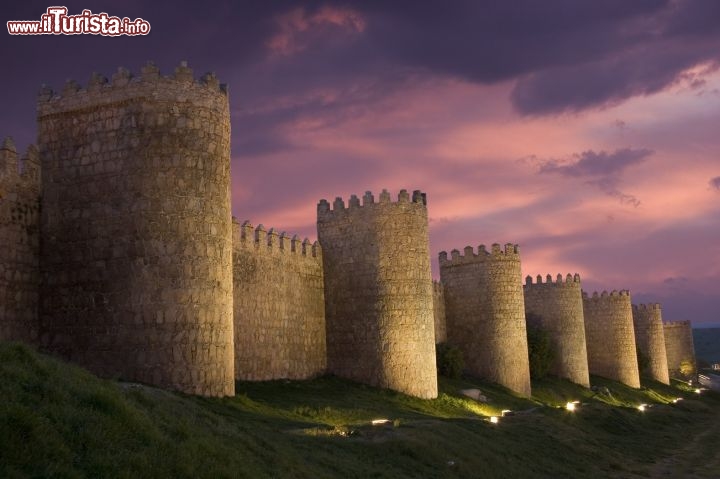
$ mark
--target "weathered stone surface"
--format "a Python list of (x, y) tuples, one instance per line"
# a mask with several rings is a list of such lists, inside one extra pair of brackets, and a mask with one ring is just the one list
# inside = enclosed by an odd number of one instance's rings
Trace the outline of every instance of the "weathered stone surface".
[(235, 223), (233, 229), (233, 260), (235, 347), (235, 376), (239, 380), (307, 379), (324, 373), (326, 368), (325, 313), (322, 256), (319, 244), (277, 233), (273, 230), (268, 231), (261, 225), (255, 228), (247, 221), (242, 225)]
[(583, 309), (583, 305), (580, 276), (568, 274), (564, 282), (562, 275), (558, 274), (556, 282), (548, 274), (544, 284), (539, 274), (534, 284), (531, 276), (527, 276), (524, 288), (525, 310), (528, 325), (532, 325), (540, 328), (548, 333), (555, 352), (555, 358), (550, 369), (550, 373), (586, 387), (590, 387)]
[(589, 372), (601, 376), (621, 382), (631, 387), (639, 388), (640, 384), (630, 295), (627, 290), (619, 291), (613, 291), (608, 294), (605, 290), (602, 294), (594, 293), (590, 296), (583, 292), (583, 301)]
[(466, 247), (462, 256), (458, 250), (453, 250), (449, 260), (445, 251), (439, 254), (441, 282), (444, 284), (448, 343), (455, 345), (463, 351), (467, 370), (472, 374), (500, 384), (522, 395), (530, 396), (531, 390), (522, 282), (520, 258), (517, 245), (506, 244), (503, 252), (499, 244), (494, 244), (488, 253), (482, 244), (476, 255), (471, 246)]
[(41, 346), (78, 363), (103, 376), (113, 376), (195, 394), (218, 396), (234, 394), (232, 291), (232, 249), (230, 203), (230, 122), (228, 96), (211, 74), (200, 83), (193, 82), (192, 71), (183, 62), (172, 77), (159, 76), (157, 68), (148, 64), (138, 78), (120, 68), (110, 83), (95, 74), (86, 89), (67, 87), (59, 98), (45, 88), (38, 100), (38, 142), (43, 173), (41, 274)]
[(39, 264), (40, 170), (37, 150), (35, 146), (31, 146), (23, 157), (18, 157), (15, 146), (10, 138), (6, 138), (0, 147), (0, 340), (17, 340), (35, 344), (38, 336), (38, 317), (37, 313), (39, 278)]
[(669, 385), (669, 376), (661, 309), (660, 304), (639, 304), (632, 306), (633, 317), (636, 345), (639, 351), (647, 358), (648, 362), (647, 370), (640, 373), (648, 374), (652, 379)]
[(433, 294), (429, 255), (428, 220), (424, 194), (417, 191), (411, 196), (402, 189), (397, 202), (391, 202), (389, 193), (383, 190), (377, 203), (370, 192), (365, 193), (362, 206), (358, 197), (352, 196), (347, 208), (341, 198), (335, 199), (332, 210), (326, 199), (318, 203), (318, 237), (322, 248), (326, 305), (328, 372), (371, 385), (392, 389), (422, 398), (433, 398), (437, 396), (433, 315)]
[(670, 377), (674, 377), (681, 378), (680, 370), (683, 362), (688, 362), (692, 367), (694, 373), (696, 370), (696, 363), (691, 322), (689, 321), (664, 322), (664, 337), (667, 357), (667, 361)]
[(444, 290), (443, 284), (437, 281), (433, 281), (433, 300), (434, 314), (435, 336), (435, 340), (436, 344), (445, 343), (447, 339), (445, 305)]

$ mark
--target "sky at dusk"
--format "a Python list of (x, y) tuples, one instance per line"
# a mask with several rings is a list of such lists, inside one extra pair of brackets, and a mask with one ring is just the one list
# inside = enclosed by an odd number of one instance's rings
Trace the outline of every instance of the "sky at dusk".
[[(2, 74), (0, 136), (13, 136), (20, 150), (35, 140), (35, 96), (43, 82), (60, 91), (67, 78), (85, 84), (94, 70), (110, 78), (120, 65), (136, 72), (150, 59), (167, 75), (183, 59), (200, 75), (213, 70), (229, 86), (232, 121), (233, 214), (238, 218), (315, 239), (316, 201), (372, 192), (422, 189), (427, 193), (433, 273), (437, 277), (437, 252), (472, 245), (513, 242), (520, 245), (524, 275), (580, 273), (585, 291), (630, 289), (634, 302), (662, 302), (664, 320), (692, 320), (695, 326), (720, 325), (720, 2), (715, 0), (548, 0), (423, 2), (375, 0), (354, 1), (128, 2), (64, 2), (72, 15), (86, 9), (150, 22), (152, 30), (147, 37), (53, 36), (1, 36)], [(2, 4), (2, 20), (38, 20), (51, 4), (28, 1)]]

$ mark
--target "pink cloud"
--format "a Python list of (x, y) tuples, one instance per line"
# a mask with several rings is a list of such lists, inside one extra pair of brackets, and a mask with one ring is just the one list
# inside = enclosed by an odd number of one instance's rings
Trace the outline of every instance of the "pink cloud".
[(296, 8), (276, 17), (275, 22), (278, 31), (265, 43), (267, 47), (274, 55), (289, 56), (305, 50), (311, 42), (311, 34), (324, 27), (331, 26), (339, 28), (345, 32), (360, 33), (366, 29), (366, 21), (360, 13), (352, 9), (332, 6), (325, 6), (310, 14), (302, 7)]

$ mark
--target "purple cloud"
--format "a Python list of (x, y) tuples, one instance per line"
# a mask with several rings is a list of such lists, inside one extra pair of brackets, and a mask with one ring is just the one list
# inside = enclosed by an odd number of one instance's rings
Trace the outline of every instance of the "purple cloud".
[(628, 167), (645, 161), (647, 157), (653, 154), (653, 151), (648, 149), (637, 149), (623, 148), (611, 153), (603, 151), (597, 152), (590, 150), (574, 155), (578, 160), (572, 163), (564, 164), (557, 160), (550, 160), (541, 165), (540, 169), (540, 173), (555, 173), (571, 177), (599, 177), (608, 178), (615, 177)]
[(714, 178), (709, 181), (710, 186), (714, 189), (720, 191), (720, 176)]
[(603, 151), (597, 152), (590, 150), (574, 155), (576, 161), (568, 162), (553, 159), (542, 162), (538, 170), (540, 174), (556, 174), (568, 177), (585, 179), (586, 184), (594, 186), (609, 196), (616, 197), (623, 204), (627, 204), (637, 208), (641, 202), (636, 196), (625, 193), (618, 189), (622, 173), (629, 167), (644, 162), (654, 151), (647, 149), (637, 149), (623, 148), (610, 153)]

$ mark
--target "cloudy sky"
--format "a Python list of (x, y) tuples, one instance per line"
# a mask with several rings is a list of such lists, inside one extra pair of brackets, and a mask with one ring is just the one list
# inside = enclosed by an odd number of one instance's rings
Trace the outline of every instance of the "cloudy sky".
[[(314, 239), (316, 201), (380, 190), (420, 189), (427, 192), (434, 274), (439, 251), (473, 245), (511, 242), (520, 244), (524, 275), (580, 273), (586, 290), (630, 289), (634, 302), (662, 302), (665, 320), (691, 319), (696, 325), (720, 324), (720, 2), (713, 0), (547, 0), (423, 2), (418, 0), (211, 2), (88, 2), (64, 2), (72, 15), (84, 9), (148, 21), (153, 29), (148, 37), (51, 36), (25, 37), (3, 34), (0, 49), (4, 77), (0, 91), (0, 136), (13, 136), (20, 149), (35, 140), (35, 95), (43, 82), (59, 90), (69, 77), (85, 84), (94, 70), (109, 77), (120, 65), (137, 72), (150, 59), (169, 75), (180, 60), (187, 60), (198, 76), (212, 70), (229, 85), (232, 116), (233, 215)], [(38, 20), (51, 4), (29, 1), (0, 7), (4, 20)]]

